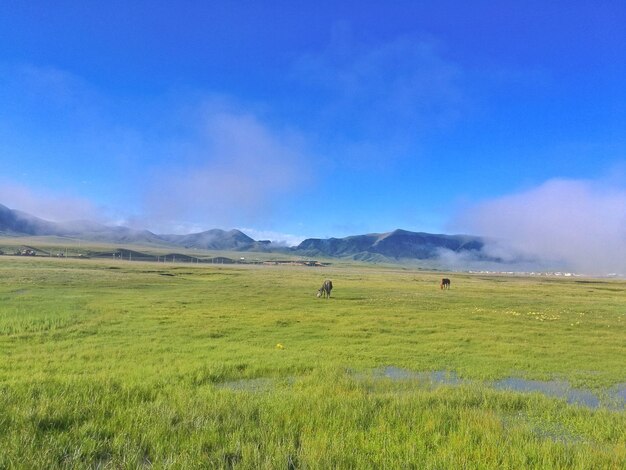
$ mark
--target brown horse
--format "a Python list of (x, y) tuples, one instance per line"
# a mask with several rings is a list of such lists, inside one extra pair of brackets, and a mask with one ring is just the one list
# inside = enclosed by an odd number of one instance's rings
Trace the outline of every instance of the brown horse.
[(446, 278), (442, 278), (440, 286), (441, 289), (449, 289), (451, 284), (450, 279)]

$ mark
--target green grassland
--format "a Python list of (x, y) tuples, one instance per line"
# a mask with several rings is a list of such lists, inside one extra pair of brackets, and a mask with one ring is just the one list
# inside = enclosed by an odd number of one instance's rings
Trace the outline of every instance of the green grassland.
[[(608, 397), (596, 410), (539, 394), (496, 390), (488, 383), (505, 377), (566, 381), (601, 395), (626, 379), (626, 282), (617, 280), (453, 274), (449, 292), (438, 289), (439, 273), (353, 264), (321, 268), (288, 266), (227, 266), (2, 256), (0, 266), (0, 468), (438, 468), (575, 468), (579, 469), (626, 468), (626, 410), (611, 407)], [(420, 379), (395, 380), (375, 374), (387, 365), (414, 371), (447, 371), (467, 380), (459, 385), (436, 385)], [(325, 277), (332, 279), (335, 287), (331, 300), (316, 299), (314, 293)]]

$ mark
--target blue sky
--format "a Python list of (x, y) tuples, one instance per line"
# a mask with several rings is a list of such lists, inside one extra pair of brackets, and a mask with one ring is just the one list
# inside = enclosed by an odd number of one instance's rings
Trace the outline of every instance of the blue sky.
[[(526, 232), (514, 224), (552, 221), (545, 211), (562, 215), (561, 204), (570, 207), (571, 217), (559, 223), (570, 231), (596, 222), (589, 238), (610, 229), (617, 244), (626, 222), (626, 3), (618, 1), (555, 2), (525, 1), (266, 2), (242, 1), (214, 2), (188, 1), (26, 2), (8, 0), (0, 10), (0, 203), (55, 220), (84, 218), (172, 232), (238, 227), (256, 238), (293, 241), (310, 236), (326, 237), (403, 229), (436, 232), (465, 232), (497, 236)], [(597, 204), (610, 205), (605, 220), (597, 221)], [(573, 194), (582, 200), (571, 209)], [(514, 215), (524, 207), (524, 218)]]

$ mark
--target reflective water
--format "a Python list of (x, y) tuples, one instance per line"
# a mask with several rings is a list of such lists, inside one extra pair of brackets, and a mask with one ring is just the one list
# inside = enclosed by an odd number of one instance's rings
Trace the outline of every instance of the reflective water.
[(622, 383), (613, 387), (612, 391), (616, 398), (620, 399), (621, 400), (626, 403), (626, 383)]
[(540, 381), (515, 378), (506, 378), (492, 384), (493, 388), (501, 390), (506, 390), (526, 393), (531, 392), (538, 392), (547, 396), (560, 398), (564, 398), (568, 403), (582, 405), (591, 408), (596, 408), (600, 406), (600, 398), (590, 391), (571, 388), (568, 382), (562, 381)]
[[(494, 382), (483, 384), (498, 390), (505, 390), (524, 393), (540, 393), (547, 396), (564, 399), (569, 403), (592, 408), (598, 408), (603, 405), (611, 409), (626, 410), (626, 383), (621, 383), (598, 395), (590, 390), (573, 388), (567, 381), (542, 381), (511, 377)], [(458, 385), (475, 383), (477, 382), (461, 378), (453, 372), (447, 371), (439, 371), (417, 372), (393, 366), (373, 370), (373, 377), (378, 378), (386, 378), (394, 380), (416, 380), (426, 382), (435, 385)]]
[(395, 380), (400, 380), (415, 379), (421, 381), (428, 382), (435, 385), (439, 384), (450, 385), (462, 385), (465, 381), (457, 376), (454, 372), (444, 371), (439, 371), (417, 372), (392, 366), (389, 366), (384, 368), (374, 370), (373, 373), (374, 377), (381, 378), (387, 378)]
[[(484, 385), (497, 390), (503, 390), (524, 393), (539, 393), (549, 397), (564, 399), (569, 403), (593, 409), (601, 407), (616, 410), (626, 410), (626, 383), (622, 383), (600, 393), (589, 390), (571, 387), (567, 381), (542, 381), (511, 377), (493, 382), (481, 382), (464, 379), (450, 371), (413, 371), (393, 366), (371, 370), (371, 376), (376, 379), (405, 380), (415, 380), (434, 386), (442, 385), (453, 386), (476, 384)], [(235, 391), (265, 392), (269, 390), (276, 384), (276, 380), (269, 378), (255, 378), (224, 382), (216, 386)], [(294, 377), (280, 379), (291, 384), (295, 381)], [(367, 377), (368, 375), (357, 374), (357, 377)]]

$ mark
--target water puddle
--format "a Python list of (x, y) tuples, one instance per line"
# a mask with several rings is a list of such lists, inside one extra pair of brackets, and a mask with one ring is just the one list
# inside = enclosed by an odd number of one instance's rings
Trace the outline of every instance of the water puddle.
[(611, 389), (612, 395), (613, 395), (620, 400), (626, 403), (626, 383), (622, 383), (617, 385)]
[(392, 366), (389, 366), (384, 368), (374, 370), (373, 373), (374, 377), (379, 378), (388, 378), (394, 380), (417, 380), (429, 383), (433, 385), (461, 385), (467, 381), (458, 377), (454, 372), (442, 371), (417, 372)]
[(570, 404), (575, 404), (584, 406), (590, 408), (598, 408), (600, 405), (600, 398), (590, 391), (571, 388), (568, 382), (562, 381), (543, 381), (529, 380), (517, 378), (508, 378), (493, 383), (492, 387), (499, 390), (505, 390), (526, 393), (537, 392), (550, 397), (563, 398)]
[[(569, 403), (594, 409), (604, 406), (609, 409), (620, 410), (626, 409), (626, 383), (619, 384), (601, 394), (597, 394), (589, 390), (572, 388), (567, 381), (545, 381), (531, 380), (511, 377), (494, 382), (487, 382), (483, 384), (494, 389), (525, 393), (540, 393), (546, 396), (564, 399)], [(372, 370), (373, 377), (380, 379), (384, 378), (394, 380), (416, 380), (436, 386), (441, 385), (456, 386), (475, 383), (477, 382), (461, 378), (453, 372), (441, 371), (417, 372), (392, 366)]]
[[(525, 393), (537, 393), (554, 398), (565, 399), (567, 403), (593, 409), (597, 409), (602, 407), (612, 410), (621, 411), (626, 409), (626, 383), (622, 383), (600, 393), (595, 393), (590, 390), (573, 388), (567, 381), (547, 381), (531, 380), (511, 377), (493, 382), (480, 382), (462, 378), (452, 371), (413, 371), (393, 366), (388, 366), (383, 368), (374, 369), (369, 373), (356, 373), (354, 377), (362, 379), (369, 377), (379, 380), (388, 379), (396, 381), (415, 380), (434, 387), (441, 386), (456, 386), (478, 384), (497, 390)], [(218, 388), (235, 391), (254, 392), (268, 392), (278, 383), (276, 379), (260, 377), (262, 378), (243, 379), (216, 384)], [(295, 377), (277, 379), (293, 386)]]

